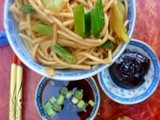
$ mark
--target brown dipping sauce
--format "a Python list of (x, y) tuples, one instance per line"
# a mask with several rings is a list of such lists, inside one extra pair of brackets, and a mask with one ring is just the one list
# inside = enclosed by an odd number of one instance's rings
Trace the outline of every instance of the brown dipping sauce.
[[(86, 102), (88, 102), (90, 99), (94, 101), (94, 94), (92, 89), (90, 85), (87, 81), (88, 80), (71, 81), (70, 82), (58, 81), (49, 80), (46, 84), (44, 88), (41, 96), (42, 96), (41, 100), (43, 105), (53, 96), (57, 97), (61, 94), (59, 94), (59, 89), (64, 86), (67, 86), (68, 89), (71, 90), (75, 88), (84, 90), (83, 91), (83, 96), (84, 94), (83, 100)], [(61, 111), (56, 114), (56, 115), (49, 119), (52, 120), (84, 120), (89, 116), (92, 111), (93, 107), (87, 105), (86, 112), (82, 111), (81, 110), (77, 108), (78, 107), (72, 104), (70, 100), (65, 99), (64, 104), (64, 105)], [(51, 92), (52, 91), (54, 92)]]
[(109, 67), (109, 71), (112, 79), (114, 83), (118, 86), (122, 87), (123, 88), (129, 89), (134, 88), (139, 86), (145, 82), (144, 76), (146, 75), (148, 71), (150, 66), (150, 62), (149, 58), (137, 52), (126, 49), (122, 56), (112, 65)]

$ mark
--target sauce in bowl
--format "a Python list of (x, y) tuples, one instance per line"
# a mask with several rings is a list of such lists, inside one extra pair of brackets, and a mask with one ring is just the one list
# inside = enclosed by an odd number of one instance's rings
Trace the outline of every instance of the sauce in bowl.
[(112, 79), (114, 83), (118, 86), (128, 89), (134, 88), (139, 86), (145, 82), (144, 76), (146, 75), (148, 71), (150, 66), (150, 62), (149, 58), (145, 56), (140, 53), (127, 49), (126, 49), (122, 56), (112, 65), (109, 67), (109, 71)]
[[(68, 82), (60, 81), (51, 80), (47, 80), (47, 81), (44, 86), (41, 93), (41, 98), (40, 100), (43, 107), (47, 101), (53, 96), (58, 97), (60, 95), (59, 90), (64, 86), (68, 88), (68, 90), (79, 89), (83, 90), (83, 100), (86, 102), (90, 101), (88, 100), (92, 100), (94, 101), (95, 99), (93, 90), (90, 84), (87, 80), (72, 81)], [(91, 113), (93, 109), (93, 107), (89, 105), (86, 107), (86, 111), (82, 111), (81, 109), (77, 108), (77, 106), (72, 103), (70, 99), (65, 99), (63, 104), (62, 107), (61, 111), (57, 112), (53, 117), (47, 117), (51, 120), (83, 120), (88, 118), (88, 117)]]

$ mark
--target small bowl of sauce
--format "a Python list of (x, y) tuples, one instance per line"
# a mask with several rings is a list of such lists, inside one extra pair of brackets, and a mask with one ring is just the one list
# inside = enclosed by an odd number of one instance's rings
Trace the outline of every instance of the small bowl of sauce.
[(138, 87), (144, 83), (145, 81), (145, 76), (148, 72), (150, 67), (150, 59), (144, 55), (143, 55), (136, 50), (137, 51), (129, 50), (131, 49), (126, 49), (125, 51), (119, 59), (109, 67), (109, 71), (111, 78), (116, 85), (122, 87), (122, 88), (131, 89)]
[(99, 107), (100, 101), (100, 97), (98, 88), (93, 78), (92, 77), (77, 81), (58, 81), (44, 77), (45, 78), (42, 78), (38, 86), (36, 93), (36, 106), (39, 113), (42, 119), (51, 120), (87, 120), (94, 119), (97, 113)]
[(159, 78), (160, 74), (159, 61), (155, 53), (152, 48), (140, 40), (132, 39), (126, 49), (123, 53), (111, 66), (100, 73), (98, 75), (99, 83), (103, 90), (106, 94), (108, 96), (113, 100), (119, 103), (124, 104), (135, 104), (143, 101), (149, 97), (156, 89), (158, 85), (160, 77)]

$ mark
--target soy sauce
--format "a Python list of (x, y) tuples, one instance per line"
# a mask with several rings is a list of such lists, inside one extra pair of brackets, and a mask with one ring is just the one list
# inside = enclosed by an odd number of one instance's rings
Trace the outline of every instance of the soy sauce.
[(115, 84), (121, 87), (128, 89), (135, 88), (139, 86), (145, 82), (145, 78), (144, 77), (147, 73), (149, 69), (150, 65), (150, 59), (147, 57), (138, 52), (127, 49), (126, 49), (122, 56), (112, 65), (109, 67), (109, 71), (112, 79)]
[[(75, 89), (73, 88), (81, 89), (83, 90), (83, 94), (84, 94), (83, 100), (87, 102), (91, 99), (92, 100), (94, 100), (94, 94), (92, 89), (90, 85), (87, 81), (88, 80), (71, 81), (70, 82), (58, 81), (48, 80), (44, 88), (41, 97), (42, 95), (41, 101), (43, 106), (52, 96), (58, 97), (60, 95), (59, 93), (59, 89), (64, 86), (65, 86), (70, 90)], [(63, 107), (61, 111), (59, 112), (54, 116), (49, 119), (52, 120), (84, 120), (89, 116), (92, 111), (93, 108), (91, 106), (87, 106), (86, 110), (85, 112), (81, 110), (69, 100), (65, 99)]]

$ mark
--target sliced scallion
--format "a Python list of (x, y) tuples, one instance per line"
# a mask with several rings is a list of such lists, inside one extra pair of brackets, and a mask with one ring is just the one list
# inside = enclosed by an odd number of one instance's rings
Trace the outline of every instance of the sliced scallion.
[(66, 49), (57, 44), (56, 43), (53, 47), (52, 45), (52, 50), (62, 58), (67, 62), (70, 63), (74, 63), (75, 62), (75, 58), (73, 54), (69, 53)]
[(52, 105), (49, 101), (45, 103), (43, 107), (45, 111), (48, 111), (51, 107), (52, 109)]
[(109, 49), (113, 49), (114, 48), (114, 44), (111, 40), (107, 40), (104, 44), (101, 45), (101, 48)]
[(73, 8), (74, 20), (74, 27), (75, 33), (80, 34), (78, 35), (83, 36), (85, 32), (85, 18), (84, 5), (82, 4), (78, 5), (77, 5)]
[(91, 16), (90, 12), (89, 12), (85, 14), (85, 32), (84, 37), (86, 38), (90, 36), (91, 34)]
[(77, 98), (79, 100), (81, 100), (83, 97), (83, 91), (79, 90), (76, 90), (74, 95), (76, 99)]
[(77, 105), (77, 107), (81, 109), (85, 109), (86, 105), (85, 101), (84, 100), (80, 100)]
[(123, 18), (122, 14), (124, 14), (120, 12), (122, 12), (120, 8), (119, 10), (120, 7), (118, 7), (117, 2), (118, 1), (114, 2), (113, 3), (113, 4), (111, 8), (110, 9), (110, 25), (112, 26), (113, 30), (117, 35), (117, 36), (125, 42), (129, 42), (129, 37), (126, 32), (127, 32), (126, 30), (126, 26), (125, 28)]
[(67, 87), (64, 87), (60, 88), (60, 94), (64, 95), (65, 96), (68, 92), (68, 91)]
[(62, 105), (64, 101), (64, 96), (62, 94), (58, 97), (57, 102), (59, 105)]
[(50, 100), (50, 101), (53, 105), (57, 100), (54, 95)]
[(105, 22), (104, 15), (103, 7), (102, 0), (97, 0), (95, 4), (95, 5), (91, 11), (91, 23), (92, 33), (95, 38), (99, 38), (100, 34), (100, 32), (104, 26)]
[(88, 103), (90, 105), (93, 107), (94, 107), (95, 103), (93, 100), (89, 100)]
[(63, 8), (67, 2), (66, 0), (42, 0), (42, 3), (46, 9), (56, 12), (60, 12)]
[(53, 34), (53, 30), (52, 26), (47, 25), (42, 23), (36, 23), (32, 25), (32, 27), (33, 31), (34, 31), (43, 35), (49, 36)]
[(61, 111), (62, 107), (61, 105), (56, 103), (55, 105), (54, 103), (53, 110), (55, 110), (57, 112)]
[(32, 6), (28, 4), (23, 4), (20, 9), (24, 12), (27, 13), (32, 13), (34, 10)]
[(71, 101), (73, 104), (77, 104), (79, 100), (77, 98), (73, 97), (71, 100)]
[(57, 113), (51, 108), (46, 112), (48, 116), (52, 117)]
[(66, 99), (68, 99), (73, 95), (73, 91), (69, 91), (66, 95), (66, 97), (65, 95)]

